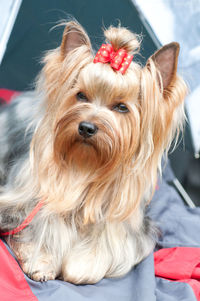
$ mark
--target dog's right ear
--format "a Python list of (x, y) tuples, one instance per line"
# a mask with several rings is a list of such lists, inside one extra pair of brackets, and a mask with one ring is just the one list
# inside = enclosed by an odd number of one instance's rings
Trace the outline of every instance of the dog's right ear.
[(87, 34), (84, 30), (81, 25), (74, 21), (69, 21), (71, 22), (66, 23), (61, 44), (61, 55), (62, 55), (64, 59), (68, 53), (73, 50), (81, 46), (85, 45), (89, 48), (91, 49), (91, 45), (90, 40)]

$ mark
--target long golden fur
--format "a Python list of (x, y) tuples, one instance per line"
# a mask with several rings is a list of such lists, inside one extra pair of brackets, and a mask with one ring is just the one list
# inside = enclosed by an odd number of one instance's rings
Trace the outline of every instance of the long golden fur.
[[(176, 72), (179, 47), (177, 43), (172, 43), (164, 47), (148, 59), (145, 68), (133, 60), (124, 75), (112, 69), (109, 64), (93, 63), (94, 56), (89, 39), (83, 28), (77, 23), (72, 21), (66, 24), (62, 42), (60, 47), (47, 53), (44, 59), (44, 67), (39, 76), (36, 91), (36, 111), (29, 123), (28, 130), (32, 128), (33, 134), (30, 145), (30, 156), (25, 156), (17, 166), (17, 173), (11, 170), (0, 196), (0, 216), (5, 215), (10, 218), (0, 218), (0, 228), (5, 230), (18, 226), (39, 200), (44, 199), (44, 206), (36, 216), (30, 226), (17, 235), (7, 239), (17, 256), (24, 271), (34, 280), (46, 280), (58, 277), (74, 283), (94, 283), (105, 277), (121, 277), (152, 251), (155, 243), (153, 227), (145, 216), (145, 209), (153, 194), (162, 157), (168, 150), (172, 141), (181, 128), (184, 120), (183, 102), (187, 88)], [(139, 53), (140, 38), (123, 27), (111, 27), (103, 33), (115, 50), (122, 48), (132, 54)], [(96, 125), (99, 132), (88, 139), (83, 139), (78, 132), (78, 126), (83, 120)], [(126, 105), (128, 112), (124, 113), (115, 110), (116, 105), (121, 103)], [(76, 98), (80, 91), (86, 98), (86, 102)], [(12, 217), (12, 223), (8, 222)]]

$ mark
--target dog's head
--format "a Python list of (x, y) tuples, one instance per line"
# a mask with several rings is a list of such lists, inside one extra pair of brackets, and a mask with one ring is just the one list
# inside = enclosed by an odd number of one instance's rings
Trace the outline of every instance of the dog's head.
[[(164, 149), (168, 147), (174, 133), (182, 121), (182, 116), (177, 116), (177, 109), (181, 106), (185, 92), (185, 86), (177, 76), (177, 62), (179, 47), (178, 43), (172, 43), (162, 48), (148, 60), (146, 65), (143, 69), (134, 59), (124, 74), (113, 69), (110, 63), (93, 63), (94, 58), (89, 39), (82, 27), (74, 22), (69, 22), (65, 29), (61, 46), (56, 52), (52, 52), (46, 57), (45, 76), (48, 98), (48, 103), (54, 134), (54, 155), (63, 162), (70, 160), (98, 165), (114, 163), (118, 165), (122, 163), (139, 162), (140, 167), (156, 153), (163, 153)], [(115, 50), (124, 49), (129, 54), (134, 54), (138, 52), (140, 44), (138, 37), (126, 29), (110, 27), (104, 34)]]

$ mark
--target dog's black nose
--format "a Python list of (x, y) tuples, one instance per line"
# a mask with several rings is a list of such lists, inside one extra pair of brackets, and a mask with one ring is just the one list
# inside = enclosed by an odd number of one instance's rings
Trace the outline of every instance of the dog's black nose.
[(85, 138), (89, 138), (97, 133), (98, 129), (98, 128), (95, 124), (88, 122), (83, 121), (83, 122), (80, 123), (78, 129), (79, 134)]

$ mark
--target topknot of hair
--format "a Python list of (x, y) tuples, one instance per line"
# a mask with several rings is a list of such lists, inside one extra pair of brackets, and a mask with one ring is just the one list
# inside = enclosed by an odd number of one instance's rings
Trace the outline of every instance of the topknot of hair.
[(124, 49), (129, 53), (133, 55), (139, 52), (140, 49), (141, 37), (140, 35), (137, 35), (131, 32), (131, 31), (124, 27), (116, 27), (110, 26), (109, 28), (104, 31), (104, 34), (108, 43), (109, 41), (113, 47), (114, 50), (116, 51), (120, 49)]

